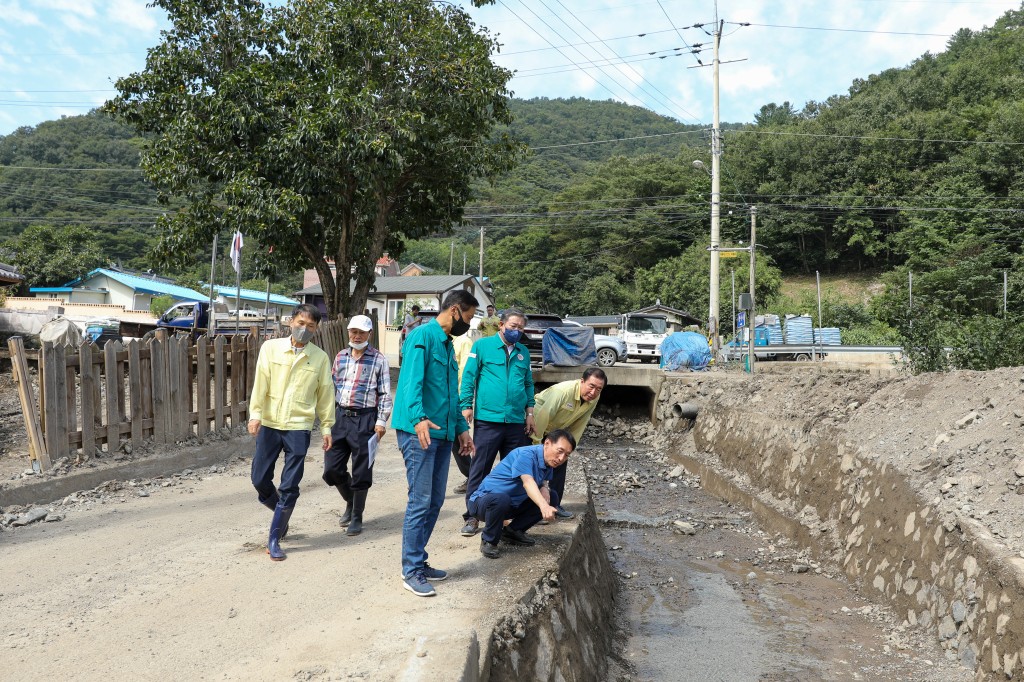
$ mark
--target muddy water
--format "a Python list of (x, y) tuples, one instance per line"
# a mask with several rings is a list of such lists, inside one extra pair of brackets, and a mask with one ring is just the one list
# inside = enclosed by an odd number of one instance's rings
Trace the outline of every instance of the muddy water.
[[(610, 664), (616, 680), (766, 680), (917, 680), (937, 682), (971, 680), (971, 673), (948, 660), (927, 633), (903, 628), (885, 608), (863, 599), (835, 566), (817, 563), (787, 541), (760, 530), (747, 511), (735, 508), (701, 490), (697, 478), (666, 478), (676, 463), (662, 460), (648, 448), (621, 442), (603, 443), (591, 441), (578, 454), (595, 493), (595, 502), (609, 556), (621, 582), (618, 646)], [(676, 533), (673, 521), (691, 523), (695, 535)]]

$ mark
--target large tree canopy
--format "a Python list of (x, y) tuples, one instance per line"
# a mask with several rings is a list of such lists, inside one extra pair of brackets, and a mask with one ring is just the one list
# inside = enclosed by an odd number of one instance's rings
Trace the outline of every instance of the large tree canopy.
[(214, 234), (241, 230), (269, 261), (285, 267), (312, 265), (318, 273), (330, 314), (361, 311), (373, 280), (373, 263), (386, 250), (399, 251), (402, 237), (414, 238), (445, 231), (461, 218), (474, 178), (493, 176), (510, 168), (523, 148), (495, 128), (510, 121), (507, 84), (512, 74), (489, 60), (497, 44), (458, 7), (426, 0), (301, 0), (270, 8), (257, 0), (154, 0), (169, 16), (172, 26), (149, 53), (145, 70), (117, 81), (118, 94), (105, 109), (148, 136), (142, 166), (166, 198), (178, 197), (185, 207), (160, 219), (163, 235), (158, 253), (177, 266), (201, 253)]

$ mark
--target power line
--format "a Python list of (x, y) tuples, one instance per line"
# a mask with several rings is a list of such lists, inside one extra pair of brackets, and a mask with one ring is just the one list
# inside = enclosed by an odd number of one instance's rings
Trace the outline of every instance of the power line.
[(930, 143), (968, 144), (991, 145), (1024, 146), (1024, 142), (1012, 142), (988, 140), (963, 140), (932, 138), (918, 138), (888, 137), (857, 135), (844, 135), (809, 133), (798, 133), (775, 131), (762, 131), (750, 129), (735, 129), (722, 132), (730, 134), (746, 134), (803, 137), (839, 139), (848, 139), (878, 141), (888, 141)]
[(33, 166), (7, 165), (0, 165), (0, 170), (7, 169), (11, 169), (35, 171), (50, 171), (73, 172), (121, 172), (142, 173), (142, 169), (134, 168), (77, 168), (55, 167)]
[(537, 151), (552, 149), (593, 145), (600, 144), (621, 142), (682, 135), (699, 134), (703, 134), (704, 130), (693, 130), (691, 131), (686, 131), (627, 137), (574, 143), (529, 147), (530, 150)]
[[(598, 64), (606, 66), (618, 63), (624, 64), (663, 59), (669, 56), (679, 56), (684, 48), (675, 47), (652, 51), (620, 56), (617, 54), (615, 59), (609, 58), (603, 58), (586, 62), (596, 67)], [(521, 74), (540, 75), (549, 75), (546, 73), (531, 73), (534, 72), (545, 71), (553, 69), (562, 69), (568, 65), (565, 64), (558, 64), (541, 67), (537, 67), (529, 69), (522, 69), (515, 72), (517, 77), (526, 77)], [(673, 52), (677, 53), (658, 57), (652, 56), (664, 53), (671, 53)], [(646, 57), (643, 59), (631, 59), (634, 57)], [(561, 71), (553, 71), (550, 73), (557, 73)]]
[[(655, 85), (646, 79), (641, 73), (631, 66), (627, 67), (642, 80), (647, 82), (653, 90), (661, 96), (663, 102), (675, 107), (696, 121), (698, 118), (684, 107), (673, 100)], [(599, 36), (560, 0), (555, 0), (562, 7), (582, 26), (592, 35), (600, 40)], [(603, 46), (623, 64), (627, 64), (626, 59), (620, 55), (605, 41), (601, 40)], [(567, 26), (582, 39), (583, 37), (564, 20), (559, 17), (563, 24)], [(689, 47), (684, 38), (680, 36), (687, 47)], [(540, 0), (543, 6), (544, 1)], [(644, 92), (649, 92), (645, 88)]]
[(828, 27), (820, 27), (789, 25), (768, 24), (749, 22), (725, 22), (725, 23), (743, 27), (749, 26), (805, 30), (875, 34), (912, 36), (931, 37), (939, 37), (950, 38), (949, 34), (912, 32), (904, 31), (890, 31), (863, 29), (855, 29)]

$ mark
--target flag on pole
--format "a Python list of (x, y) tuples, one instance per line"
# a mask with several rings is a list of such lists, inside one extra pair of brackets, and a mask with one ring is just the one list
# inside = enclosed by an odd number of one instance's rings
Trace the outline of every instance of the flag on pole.
[(240, 260), (243, 243), (243, 236), (240, 231), (236, 231), (233, 237), (230, 252), (230, 256), (233, 268), (235, 269), (236, 273), (240, 274), (241, 264)]

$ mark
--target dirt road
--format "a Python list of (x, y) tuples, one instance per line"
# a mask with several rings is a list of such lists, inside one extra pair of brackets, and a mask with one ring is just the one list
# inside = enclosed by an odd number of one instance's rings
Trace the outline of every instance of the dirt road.
[(449, 494), (430, 547), (432, 565), (451, 571), (450, 580), (437, 584), (438, 597), (418, 598), (401, 588), (399, 552), (405, 497), (404, 467), (391, 430), (377, 462), (362, 535), (351, 539), (339, 530), (340, 495), (321, 481), (322, 453), (311, 449), (301, 495), (286, 542), (287, 561), (272, 563), (264, 552), (270, 512), (257, 504), (248, 477), (248, 461), (235, 461), (223, 471), (153, 481), (104, 493), (104, 497), (61, 506), (66, 518), (58, 523), (38, 523), (0, 533), (4, 559), (0, 595), (4, 615), (0, 639), (4, 680), (217, 679), (351, 679), (394, 680), (419, 635), (468, 636), (473, 627), (490, 629), (498, 610), (521, 596), (573, 530), (566, 522), (536, 529), (537, 549), (509, 548), (500, 561), (482, 559), (477, 538), (461, 538), (461, 498)]

